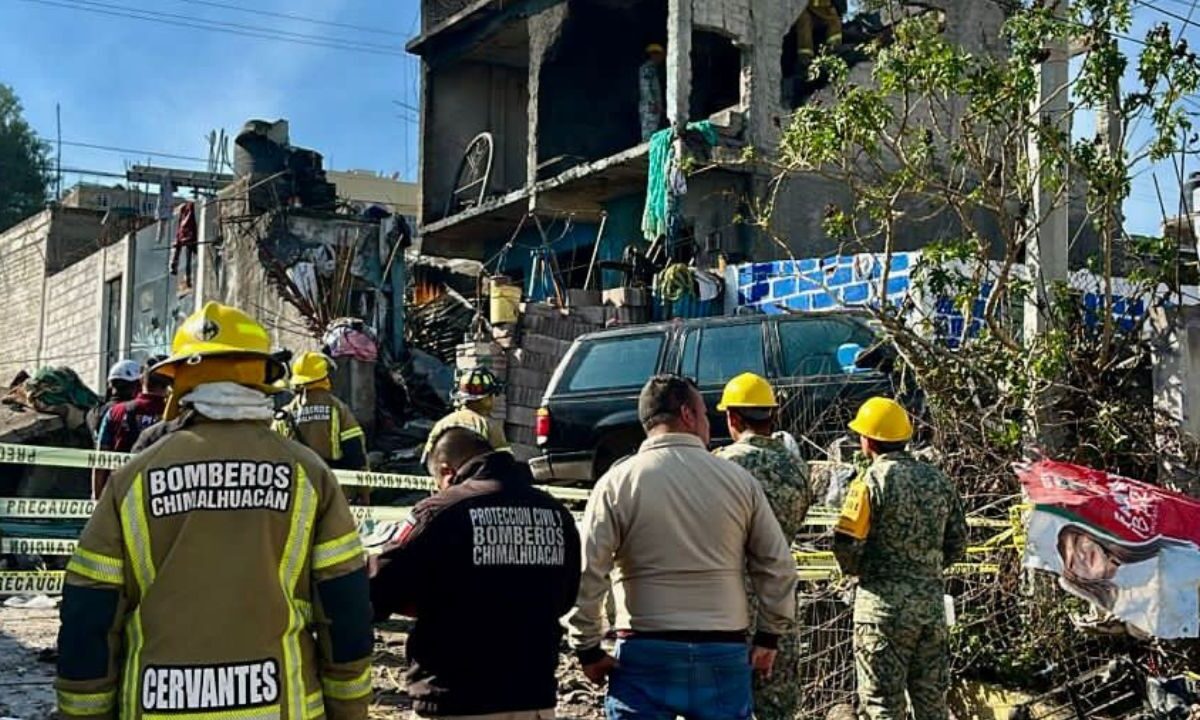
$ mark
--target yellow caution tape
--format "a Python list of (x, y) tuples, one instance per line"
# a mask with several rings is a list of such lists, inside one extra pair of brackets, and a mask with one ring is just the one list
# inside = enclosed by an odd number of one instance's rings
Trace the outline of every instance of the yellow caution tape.
[(16, 571), (0, 571), (0, 595), (57, 595), (61, 594), (65, 573), (61, 571), (44, 571), (38, 572)]
[[(120, 467), (130, 458), (129, 454), (68, 448), (0, 443), (0, 463), (43, 466), (114, 470)], [(350, 486), (435, 492), (437, 488), (432, 478), (423, 475), (395, 474), (366, 471), (333, 470), (340, 484)], [(586, 501), (591, 491), (586, 489), (545, 486), (545, 490), (555, 497), (565, 500)]]
[(96, 505), (96, 501), (81, 499), (27, 498), (0, 498), (0, 518), (38, 519), (42, 518), (63, 519), (86, 519), (90, 517)]
[(17, 555), (33, 555), (64, 556), (71, 555), (78, 544), (77, 540), (71, 539), (47, 538), (8, 537), (0, 538), (0, 555), (12, 554)]

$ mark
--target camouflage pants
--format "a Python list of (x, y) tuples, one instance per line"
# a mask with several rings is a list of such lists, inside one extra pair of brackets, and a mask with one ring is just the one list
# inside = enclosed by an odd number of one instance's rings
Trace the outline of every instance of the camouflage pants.
[(906, 691), (911, 702), (915, 720), (948, 720), (946, 694), (949, 683), (948, 629), (942, 620), (919, 623), (888, 621), (878, 623), (856, 622), (854, 630), (854, 648), (860, 716), (869, 720), (903, 720), (906, 716)]
[(799, 679), (800, 660), (798, 632), (793, 631), (779, 638), (778, 652), (771, 677), (767, 680), (755, 674), (753, 691), (754, 709), (755, 720), (794, 720), (798, 717), (801, 703), (801, 687)]

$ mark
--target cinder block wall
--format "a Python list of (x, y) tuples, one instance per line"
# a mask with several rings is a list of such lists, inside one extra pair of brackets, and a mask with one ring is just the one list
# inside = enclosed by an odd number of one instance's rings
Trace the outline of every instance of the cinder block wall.
[(101, 313), (103, 257), (105, 253), (101, 250), (49, 277), (50, 288), (47, 294), (43, 324), (45, 337), (43, 342), (42, 365), (70, 366), (93, 390), (98, 390), (100, 361)]
[[(106, 281), (118, 277), (124, 272), (126, 256), (126, 240), (104, 248), (48, 277), (49, 285), (43, 317), (44, 336), (41, 365), (65, 365), (70, 367), (94, 390), (102, 394), (107, 370), (104, 360), (105, 345), (104, 328), (106, 324), (103, 289)], [(122, 313), (123, 307), (118, 305), (114, 312)]]
[[(126, 240), (85, 254), (89, 246), (99, 246), (98, 221), (76, 212), (65, 215), (47, 209), (0, 235), (0, 301), (9, 331), (0, 350), (0, 379), (5, 385), (19, 370), (33, 371), (44, 365), (64, 365), (73, 368), (94, 391), (103, 389), (103, 328), (105, 324), (103, 294), (104, 281), (121, 276), (125, 268)], [(68, 263), (60, 269), (47, 263), (47, 257), (59, 264)]]
[(47, 209), (0, 234), (0, 304), (4, 309), (5, 324), (8, 329), (5, 340), (0, 350), (0, 379), (5, 385), (20, 369), (35, 366), (40, 341), (43, 292), (45, 288), (46, 244), (52, 214)]

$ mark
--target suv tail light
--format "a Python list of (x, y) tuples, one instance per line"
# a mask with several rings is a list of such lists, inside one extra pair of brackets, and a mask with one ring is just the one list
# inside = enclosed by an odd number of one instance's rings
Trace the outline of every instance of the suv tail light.
[(545, 408), (539, 408), (536, 412), (534, 432), (535, 430), (536, 442), (539, 445), (543, 445), (548, 441), (551, 429), (551, 418), (549, 410)]

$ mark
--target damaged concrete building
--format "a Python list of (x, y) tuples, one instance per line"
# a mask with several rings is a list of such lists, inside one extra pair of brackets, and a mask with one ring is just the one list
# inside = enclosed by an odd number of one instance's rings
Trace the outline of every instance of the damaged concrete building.
[(299, 351), (319, 347), (322, 331), (285, 296), (322, 311), (317, 320), (333, 320), (332, 312), (360, 318), (378, 330), (380, 343), (398, 355), (403, 338), (402, 317), (405, 264), (396, 243), (409, 240), (405, 217), (415, 211), (404, 201), (414, 187), (389, 178), (349, 172), (345, 190), (324, 175), (319, 153), (288, 145), (286, 122), (255, 125), (277, 128), (266, 158), (246, 161), (234, 177), (192, 172), (175, 185), (190, 187), (188, 200), (178, 197), (174, 214), (164, 218), (105, 210), (55, 204), (0, 234), (0, 304), (9, 309), (15, 332), (6, 352), (0, 352), (0, 375), (6, 382), (18, 372), (50, 365), (71, 366), (92, 390), (102, 391), (109, 368), (121, 358), (143, 359), (168, 352), (176, 327), (197, 307), (209, 299), (235, 304), (260, 317), (271, 331), (274, 345)]
[[(423, 59), (421, 166), (421, 229), (424, 253), (489, 261), (489, 270), (522, 277), (529, 269), (531, 248), (548, 245), (568, 286), (577, 287), (595, 253), (601, 265), (621, 258), (626, 247), (647, 243), (641, 226), (652, 153), (639, 128), (639, 69), (649, 43), (665, 45), (665, 124), (680, 128), (693, 121), (711, 120), (717, 136), (700, 167), (690, 173), (681, 206), (677, 256), (713, 262), (718, 254), (730, 262), (777, 257), (787, 253), (758, 230), (740, 221), (755, 200), (762, 197), (772, 174), (762, 163), (742, 162), (749, 148), (761, 157), (773, 154), (792, 105), (791, 79), (797, 73), (795, 23), (808, 6), (806, 0), (541, 0), (423, 0), (421, 33), (408, 47)], [(834, 252), (837, 244), (824, 236), (821, 223), (826, 207), (846, 190), (815, 177), (797, 177), (782, 190), (772, 232), (799, 258)], [(994, 2), (920, 2), (943, 13), (946, 36), (972, 50), (991, 52), (999, 47), (1003, 13)], [(907, 241), (917, 248), (944, 230), (933, 225)], [(606, 271), (607, 285), (621, 279)]]

